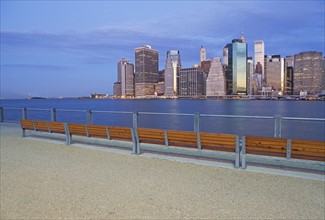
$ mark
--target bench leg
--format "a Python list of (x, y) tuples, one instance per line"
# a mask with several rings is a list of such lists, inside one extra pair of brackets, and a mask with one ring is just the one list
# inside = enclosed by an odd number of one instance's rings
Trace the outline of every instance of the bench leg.
[(26, 130), (22, 128), (22, 133), (21, 138), (27, 137), (26, 136)]

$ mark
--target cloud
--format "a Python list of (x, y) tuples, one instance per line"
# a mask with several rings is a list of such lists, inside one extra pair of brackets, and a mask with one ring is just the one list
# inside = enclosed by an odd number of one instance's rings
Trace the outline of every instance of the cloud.
[(19, 69), (26, 70), (26, 69), (31, 70), (40, 70), (38, 69), (49, 71), (57, 71), (66, 70), (71, 68), (71, 66), (65, 65), (51, 65), (45, 64), (47, 65), (39, 64), (3, 64), (5, 65), (1, 65), (1, 68), (15, 69)]

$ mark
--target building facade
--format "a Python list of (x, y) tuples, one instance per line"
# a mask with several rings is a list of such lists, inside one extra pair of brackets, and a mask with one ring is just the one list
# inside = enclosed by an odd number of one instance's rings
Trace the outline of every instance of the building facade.
[(308, 51), (309, 52), (304, 52), (294, 55), (294, 71), (293, 75), (294, 83), (294, 94), (300, 94), (300, 92), (307, 92), (307, 94), (316, 94), (320, 93), (324, 89), (323, 84), (324, 70), (322, 66), (322, 52)]
[(226, 80), (226, 95), (232, 95), (233, 83), (232, 84), (233, 80), (232, 65), (232, 44), (227, 44), (223, 49), (223, 55), (224, 69)]
[(177, 96), (178, 94), (178, 83), (179, 71), (181, 67), (181, 62), (180, 55), (179, 51), (175, 50), (167, 51), (167, 55), (165, 69), (165, 87), (164, 85), (165, 90), (164, 95), (167, 96)]
[(121, 88), (120, 95), (122, 97), (130, 96), (133, 97), (134, 95), (134, 65), (130, 63), (126, 59), (122, 58), (117, 64), (118, 75), (118, 79), (120, 83), (121, 86), (119, 87)]
[(180, 69), (179, 80), (179, 96), (184, 97), (200, 97), (204, 95), (204, 75), (200, 67), (194, 67), (190, 68), (184, 68)]
[(206, 60), (207, 59), (206, 56), (206, 49), (202, 46), (201, 45), (200, 54), (200, 63)]
[(210, 97), (217, 96), (222, 96), (226, 95), (226, 81), (223, 66), (222, 66), (220, 58), (214, 58), (214, 59), (211, 64), (210, 70), (206, 80), (206, 96)]
[(255, 68), (254, 72), (262, 75), (263, 79), (265, 78), (264, 66), (264, 62), (265, 50), (264, 41), (262, 40), (258, 40), (254, 42), (254, 68)]
[(246, 76), (247, 66), (247, 45), (245, 40), (241, 39), (236, 39), (232, 41), (232, 94), (234, 95), (238, 95), (236, 94), (242, 95), (247, 94), (247, 80)]
[(266, 65), (266, 71), (267, 87), (270, 87), (272, 91), (283, 92), (284, 90), (284, 59), (279, 56), (281, 55), (271, 55), (273, 56), (269, 56)]
[(294, 65), (294, 61), (293, 56), (286, 56), (284, 60), (284, 87), (283, 94), (286, 95), (293, 95), (293, 77)]
[(159, 80), (158, 69), (158, 51), (153, 49), (148, 45), (146, 45), (135, 49), (135, 96), (138, 97), (150, 95), (154, 95), (155, 89), (154, 90), (155, 84), (156, 82), (157, 84)]
[(252, 57), (248, 57), (247, 60), (247, 71), (246, 69), (247, 77), (246, 75), (247, 79), (247, 94), (249, 95), (253, 95), (253, 84), (254, 66)]

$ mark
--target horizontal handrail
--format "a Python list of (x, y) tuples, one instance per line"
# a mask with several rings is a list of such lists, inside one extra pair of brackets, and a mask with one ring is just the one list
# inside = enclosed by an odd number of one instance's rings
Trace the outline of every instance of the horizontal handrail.
[(294, 117), (280, 117), (284, 120), (297, 120), (312, 121), (325, 121), (325, 118), (308, 118)]
[(253, 116), (237, 115), (220, 115), (204, 114), (200, 114), (201, 117), (218, 117), (233, 118), (245, 118), (260, 119), (273, 119), (276, 117), (270, 116)]
[(147, 115), (171, 115), (186, 116), (194, 116), (194, 114), (182, 113), (167, 113), (151, 112), (138, 112), (138, 114)]
[(118, 114), (133, 114), (133, 112), (123, 111), (105, 111), (91, 110), (92, 113), (103, 113)]
[(36, 108), (27, 108), (28, 110), (37, 111), (49, 111), (52, 109), (48, 109)]
[(69, 112), (85, 112), (88, 110), (79, 110), (65, 109), (56, 109), (56, 111), (60, 111)]

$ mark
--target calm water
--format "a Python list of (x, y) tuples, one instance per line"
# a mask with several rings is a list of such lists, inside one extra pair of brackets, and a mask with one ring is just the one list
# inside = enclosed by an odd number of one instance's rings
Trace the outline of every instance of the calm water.
[[(193, 113), (224, 115), (272, 116), (277, 115), (292, 117), (321, 118), (325, 118), (325, 102), (319, 101), (312, 102), (308, 101), (279, 101), (265, 100), (261, 101), (255, 100), (155, 100), (91, 100), (69, 99), (45, 99), (39, 100), (36, 99), (32, 100), (0, 100), (0, 106), (6, 108), (37, 108), (46, 109), (57, 108), (57, 121), (62, 121), (86, 123), (86, 115), (84, 111), (80, 112), (75, 112), (63, 111), (60, 109), (81, 110), (114, 111), (126, 111), (131, 112), (138, 111), (143, 112), (174, 113), (184, 113), (195, 114)], [(274, 119), (257, 119), (201, 117), (201, 131), (247, 135), (273, 136), (274, 128)], [(293, 138), (316, 140), (325, 140), (325, 122), (307, 122), (282, 120), (282, 137)], [(139, 119), (139, 126), (144, 127), (168, 129), (193, 130), (194, 121), (193, 116), (147, 115), (140, 114)], [(127, 126), (132, 126), (132, 114), (119, 114), (93, 113), (93, 123), (97, 124)], [(32, 110), (28, 110), (28, 118), (33, 119), (50, 120), (50, 111)], [(21, 119), (22, 115), (21, 110), (12, 110), (8, 109), (4, 114), (5, 121), (17, 121)]]

